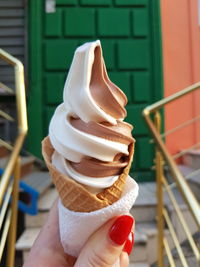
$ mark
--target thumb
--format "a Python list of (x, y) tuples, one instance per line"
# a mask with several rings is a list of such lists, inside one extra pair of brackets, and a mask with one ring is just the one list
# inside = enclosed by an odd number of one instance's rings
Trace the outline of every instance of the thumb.
[(119, 258), (122, 251), (125, 243), (128, 237), (131, 232), (133, 226), (134, 220), (131, 216), (127, 215), (123, 215), (116, 218), (110, 220), (100, 228), (89, 238), (81, 252), (76, 262), (75, 267), (83, 267), (87, 266), (94, 267), (112, 267)]

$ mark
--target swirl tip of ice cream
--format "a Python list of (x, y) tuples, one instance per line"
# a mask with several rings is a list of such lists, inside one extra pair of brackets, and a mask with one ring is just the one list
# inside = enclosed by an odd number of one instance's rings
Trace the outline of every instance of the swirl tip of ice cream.
[(74, 56), (64, 88), (63, 96), (64, 100), (62, 104), (58, 106), (51, 120), (49, 130), (49, 136), (55, 152), (52, 158), (52, 163), (62, 172), (84, 185), (102, 189), (110, 186), (116, 181), (119, 175), (128, 164), (129, 146), (134, 140), (131, 134), (132, 129), (131, 125), (123, 121), (126, 116), (125, 106), (127, 102), (126, 96), (108, 77), (102, 53), (101, 45), (99, 39), (98, 41), (83, 44), (75, 52)]

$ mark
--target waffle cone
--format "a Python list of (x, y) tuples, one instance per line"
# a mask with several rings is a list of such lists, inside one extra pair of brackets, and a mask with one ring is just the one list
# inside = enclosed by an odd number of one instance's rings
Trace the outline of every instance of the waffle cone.
[(46, 137), (42, 142), (42, 153), (54, 183), (59, 194), (59, 196), (63, 205), (70, 210), (78, 212), (89, 212), (97, 210), (105, 207), (112, 204), (118, 200), (121, 196), (131, 165), (132, 159), (133, 159), (134, 147), (133, 142), (129, 147), (129, 162), (125, 169), (124, 167), (123, 173), (119, 177), (117, 181), (110, 187), (105, 189), (101, 192), (96, 195), (92, 194), (85, 188), (80, 184), (75, 181), (66, 175), (60, 172), (52, 165), (51, 160), (54, 149), (51, 144), (49, 137)]

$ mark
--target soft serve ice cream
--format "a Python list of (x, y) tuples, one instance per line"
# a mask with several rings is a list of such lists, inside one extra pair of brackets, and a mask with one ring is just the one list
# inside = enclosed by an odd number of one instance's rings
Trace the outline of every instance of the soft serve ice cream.
[(123, 92), (113, 83), (109, 79), (102, 55), (102, 51), (100, 41), (86, 43), (78, 48), (75, 53), (64, 88), (63, 103), (58, 106), (50, 122), (49, 131), (50, 142), (55, 150), (52, 156), (52, 164), (62, 173), (81, 184), (93, 193), (97, 193), (106, 188), (112, 186), (128, 163), (129, 145), (135, 141), (131, 134), (132, 129), (131, 125), (123, 121), (126, 116), (126, 111), (124, 107), (127, 103), (127, 99)]
[(77, 257), (90, 235), (110, 219), (116, 216), (129, 213), (133, 205), (138, 194), (138, 185), (134, 180), (128, 176), (134, 152), (134, 140), (131, 135), (132, 127), (131, 125), (123, 121), (126, 116), (125, 106), (127, 102), (126, 96), (118, 87), (109, 80), (102, 54), (100, 40), (82, 45), (76, 50), (64, 89), (64, 102), (58, 106), (51, 120), (49, 130), (49, 136), (45, 137), (42, 143), (42, 152), (53, 181), (59, 195), (58, 207), (60, 239), (65, 252), (72, 256)]

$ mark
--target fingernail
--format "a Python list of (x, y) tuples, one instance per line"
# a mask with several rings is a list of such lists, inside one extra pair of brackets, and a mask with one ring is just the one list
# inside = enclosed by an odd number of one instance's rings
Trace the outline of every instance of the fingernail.
[(122, 245), (127, 239), (131, 231), (133, 224), (134, 220), (131, 216), (127, 215), (123, 215), (119, 217), (118, 217), (110, 229), (109, 234), (110, 239), (115, 243), (119, 245)]
[(124, 252), (128, 253), (129, 256), (131, 252), (134, 245), (134, 234), (131, 232), (128, 237), (128, 238), (125, 243), (123, 250)]

